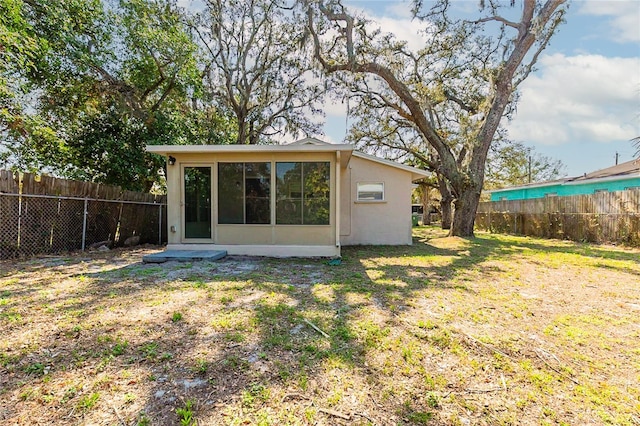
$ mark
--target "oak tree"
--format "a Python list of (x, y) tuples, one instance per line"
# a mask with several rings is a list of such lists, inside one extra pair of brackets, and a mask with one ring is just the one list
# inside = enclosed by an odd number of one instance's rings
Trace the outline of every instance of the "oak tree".
[[(306, 2), (308, 32), (314, 44), (314, 56), (325, 72), (352, 75), (351, 82), (388, 117), (390, 133), (396, 125), (413, 134), (412, 138), (392, 138), (403, 143), (393, 145), (420, 159), (445, 180), (454, 198), (455, 210), (450, 235), (472, 237), (476, 211), (484, 181), (487, 156), (503, 117), (510, 112), (516, 98), (513, 94), (531, 72), (539, 56), (564, 18), (567, 0), (522, 0), (520, 16), (514, 16), (515, 2), (480, 1), (481, 16), (471, 22), (451, 17), (449, 0), (440, 0), (427, 7), (420, 1), (415, 1), (415, 17), (424, 23), (425, 46), (417, 51), (410, 50), (406, 42), (398, 41), (391, 35), (372, 30), (370, 23), (350, 13), (340, 1), (320, 2)], [(494, 31), (483, 32), (488, 25), (495, 25)]]
[(314, 84), (314, 74), (310, 55), (305, 53), (300, 40), (302, 34), (298, 25), (293, 21), (291, 11), (275, 0), (207, 0), (205, 10), (192, 27), (198, 35), (206, 58), (203, 60), (205, 83), (211, 98), (224, 108), (233, 113), (237, 126), (237, 144), (273, 143), (275, 136), (317, 133), (320, 124), (312, 117), (323, 114), (318, 107), (324, 93), (324, 87), (320, 84)]
[(6, 135), (7, 152), (0, 154), (19, 167), (49, 171), (63, 176), (120, 185), (127, 189), (146, 190), (158, 179), (158, 172), (164, 165), (162, 158), (145, 153), (145, 144), (206, 143), (227, 143), (234, 136), (230, 126), (231, 119), (212, 105), (197, 101), (202, 98), (202, 70), (198, 61), (198, 47), (182, 12), (174, 0), (131, 0), (127, 1), (73, 0), (11, 0), (16, 3), (16, 14), (23, 20), (39, 47), (30, 67), (21, 69), (19, 76), (25, 83), (31, 113), (26, 115), (20, 132), (14, 131)]

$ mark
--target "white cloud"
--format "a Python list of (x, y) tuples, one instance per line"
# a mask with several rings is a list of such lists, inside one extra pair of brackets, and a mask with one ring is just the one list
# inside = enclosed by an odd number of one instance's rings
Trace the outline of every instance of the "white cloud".
[(194, 10), (198, 11), (203, 9), (204, 5), (202, 1), (200, 0), (177, 0), (177, 5), (186, 9)]
[(615, 141), (628, 140), (640, 134), (640, 58), (610, 58), (598, 55), (587, 55), (567, 56), (560, 54), (541, 56), (538, 73), (530, 76), (523, 84), (517, 113), (513, 121), (507, 124), (510, 136), (515, 140), (548, 145), (554, 145), (575, 142), (592, 142), (607, 143)]
[(407, 45), (411, 50), (416, 51), (425, 47), (425, 39), (421, 32), (425, 29), (425, 24), (416, 19), (406, 19), (408, 18), (397, 19), (386, 17), (370, 17), (379, 24), (383, 32), (393, 34), (397, 40), (403, 40), (407, 42)]
[(398, 1), (396, 2), (390, 2), (387, 6), (386, 4), (384, 15), (387, 16), (394, 16), (398, 18), (407, 19), (412, 19), (412, 6), (413, 6), (410, 2), (404, 1)]
[(579, 12), (580, 14), (604, 17), (610, 17), (607, 21), (610, 33), (608, 34), (609, 38), (619, 43), (634, 42), (640, 42), (640, 6), (637, 0), (610, 0), (606, 1), (600, 0), (587, 0), (579, 3)]
[(350, 11), (361, 14), (373, 24), (367, 27), (369, 31), (377, 25), (383, 33), (389, 33), (393, 34), (396, 40), (406, 41), (408, 47), (412, 50), (417, 50), (425, 46), (425, 39), (422, 34), (426, 24), (417, 19), (413, 19), (410, 12), (411, 4), (403, 1), (401, 2), (393, 3), (386, 7), (384, 16), (379, 16), (374, 12), (368, 9), (361, 8), (352, 3)]

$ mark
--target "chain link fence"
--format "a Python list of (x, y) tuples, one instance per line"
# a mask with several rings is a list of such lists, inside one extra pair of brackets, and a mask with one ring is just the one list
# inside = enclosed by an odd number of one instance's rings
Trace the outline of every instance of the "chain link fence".
[(166, 204), (137, 201), (112, 200), (59, 196), (0, 193), (0, 259), (6, 259), (89, 249), (93, 243), (106, 242), (112, 246), (122, 246), (128, 237), (136, 236), (140, 238), (139, 243), (161, 244), (166, 242)]

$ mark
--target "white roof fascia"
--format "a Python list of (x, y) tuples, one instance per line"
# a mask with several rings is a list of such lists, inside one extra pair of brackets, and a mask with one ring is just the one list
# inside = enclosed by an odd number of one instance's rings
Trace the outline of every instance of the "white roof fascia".
[(303, 145), (331, 145), (331, 143), (323, 141), (319, 139), (311, 137), (307, 137), (288, 144), (289, 145), (294, 145), (298, 146)]
[(316, 145), (312, 144), (296, 145), (288, 144), (290, 145), (147, 145), (145, 149), (147, 152), (166, 155), (170, 154), (193, 153), (230, 153), (253, 152), (322, 152), (353, 151), (353, 145), (347, 144), (338, 144)]
[(412, 174), (412, 181), (418, 180), (422, 178), (431, 176), (431, 172), (410, 166), (405, 165), (397, 162), (385, 159), (367, 154), (357, 151), (353, 151), (353, 156), (357, 157), (382, 164), (388, 166), (397, 168), (408, 172)]
[(573, 178), (568, 178), (564, 180), (552, 182), (517, 186), (490, 190), (484, 192), (489, 193), (493, 193), (505, 191), (519, 190), (524, 189), (537, 188), (549, 186), (556, 186), (556, 185), (560, 186), (566, 184), (568, 179), (575, 179)]
[[(147, 145), (145, 151), (162, 155), (179, 154), (229, 153), (239, 153), (248, 152), (252, 153), (263, 152), (271, 153), (282, 152), (346, 152), (361, 158), (406, 171), (412, 174), (412, 181), (431, 176), (430, 172), (424, 170), (359, 152), (354, 150), (354, 146), (350, 144), (331, 144), (311, 138), (307, 138), (300, 141), (285, 145)], [(349, 159), (348, 155), (342, 162)]]

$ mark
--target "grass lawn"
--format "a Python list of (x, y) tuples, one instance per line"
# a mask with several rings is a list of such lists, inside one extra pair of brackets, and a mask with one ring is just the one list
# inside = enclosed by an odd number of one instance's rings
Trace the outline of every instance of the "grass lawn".
[(440, 229), (416, 227), (413, 247), (344, 247), (342, 264), (334, 267), (319, 259), (273, 259), (230, 257), (220, 261), (150, 265), (139, 263), (150, 248), (69, 255), (0, 263), (0, 424), (175, 425), (359, 425), (640, 424), (640, 250), (479, 233), (475, 239), (446, 238)]

